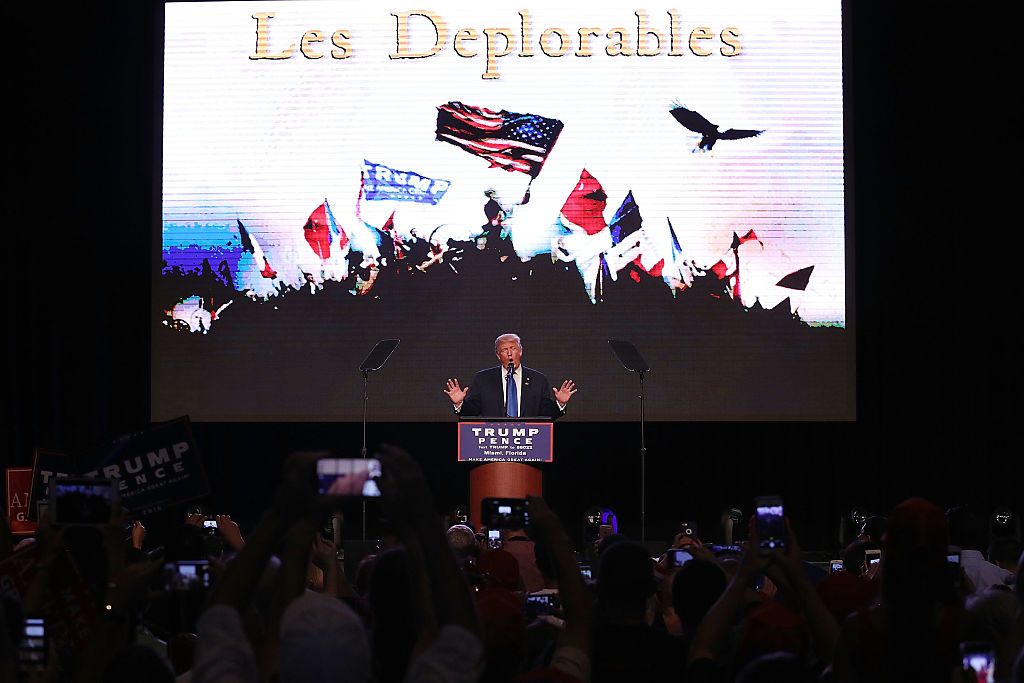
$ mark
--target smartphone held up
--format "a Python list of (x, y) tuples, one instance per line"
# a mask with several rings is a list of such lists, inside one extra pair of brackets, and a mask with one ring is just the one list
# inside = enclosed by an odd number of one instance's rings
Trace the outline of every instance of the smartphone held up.
[(41, 671), (46, 664), (49, 645), (47, 637), (45, 618), (39, 616), (26, 616), (23, 620), (22, 630), (18, 653), (18, 661), (20, 669), (24, 672)]
[(971, 674), (971, 680), (980, 683), (993, 683), (995, 679), (996, 659), (996, 650), (991, 642), (963, 642), (960, 646), (963, 669)]
[(693, 555), (688, 550), (680, 548), (671, 548), (666, 552), (665, 559), (667, 568), (671, 569), (675, 568), (679, 568), (683, 566), (688, 562), (693, 559)]
[(62, 477), (51, 480), (49, 507), (50, 520), (57, 526), (94, 526), (105, 525), (110, 521), (112, 509), (117, 500), (117, 480), (82, 477)]
[(785, 550), (787, 533), (783, 503), (781, 496), (762, 496), (755, 499), (756, 526), (760, 552), (764, 554), (774, 550)]
[(380, 497), (381, 493), (378, 483), (382, 475), (381, 462), (376, 459), (325, 458), (317, 461), (317, 491), (319, 495), (360, 498)]
[(481, 509), (483, 524), (489, 529), (527, 529), (529, 525), (529, 515), (527, 499), (505, 498), (484, 498), (481, 504)]

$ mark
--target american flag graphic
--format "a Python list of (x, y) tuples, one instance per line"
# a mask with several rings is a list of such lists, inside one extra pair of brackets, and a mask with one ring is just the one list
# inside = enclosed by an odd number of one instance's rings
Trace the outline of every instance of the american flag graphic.
[(497, 112), (456, 102), (449, 102), (438, 107), (436, 139), (456, 145), (475, 155), (487, 159), (493, 167), (500, 167), (511, 172), (521, 172), (536, 178), (564, 126), (561, 121), (532, 114), (521, 114), (502, 110)]

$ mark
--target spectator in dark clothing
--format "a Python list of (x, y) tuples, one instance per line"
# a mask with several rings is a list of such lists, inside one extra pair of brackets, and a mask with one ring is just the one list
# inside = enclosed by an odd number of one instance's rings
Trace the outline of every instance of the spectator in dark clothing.
[(882, 580), (882, 603), (868, 610), (857, 612), (844, 622), (835, 656), (834, 669), (837, 682), (858, 681), (940, 681), (946, 683), (959, 664), (959, 642), (967, 639), (962, 607), (955, 589), (953, 577), (947, 566), (946, 557), (949, 538), (945, 516), (940, 508), (922, 498), (911, 498), (893, 509), (883, 545)]
[(681, 567), (672, 579), (672, 590), (673, 606), (688, 642), (707, 612), (723, 593), (727, 584), (727, 578), (724, 571), (716, 563), (698, 558), (694, 558)]
[(654, 571), (654, 563), (644, 546), (630, 540), (619, 540), (601, 552), (597, 584), (597, 606), (593, 672), (594, 683), (609, 681), (664, 681), (681, 677), (685, 653), (665, 631), (652, 628), (646, 621), (647, 600), (655, 593), (657, 580)]
[(875, 544), (880, 544), (886, 530), (888, 523), (887, 517), (875, 515), (867, 518), (861, 528), (858, 540), (863, 541), (868, 541)]
[(843, 571), (858, 576), (862, 576), (868, 574), (868, 567), (866, 561), (866, 551), (869, 550), (881, 549), (880, 543), (868, 540), (859, 540), (852, 543), (844, 550), (842, 555), (843, 565)]
[(814, 683), (817, 678), (801, 659), (792, 653), (786, 652), (775, 652), (758, 657), (747, 664), (737, 676), (736, 683)]
[(403, 547), (395, 546), (377, 555), (370, 572), (368, 601), (372, 619), (372, 626), (370, 630), (370, 642), (376, 679), (382, 683), (403, 680), (416, 640), (416, 631), (414, 623), (408, 616), (408, 609), (413, 599), (410, 588), (411, 577), (407, 567), (408, 557)]

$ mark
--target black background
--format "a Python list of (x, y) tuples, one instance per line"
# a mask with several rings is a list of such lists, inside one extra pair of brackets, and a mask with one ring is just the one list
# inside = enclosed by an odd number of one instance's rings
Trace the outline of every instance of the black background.
[[(647, 424), (647, 536), (661, 538), (684, 517), (710, 526), (723, 506), (736, 503), (748, 511), (754, 494), (781, 493), (806, 547), (831, 546), (838, 516), (855, 503), (881, 513), (908, 496), (922, 494), (944, 505), (968, 501), (986, 514), (997, 502), (1021, 505), (1016, 469), (1016, 395), (1010, 387), (1019, 283), (1016, 279), (1019, 213), (1010, 210), (1019, 136), (1004, 132), (1016, 114), (1006, 101), (1012, 44), (989, 36), (962, 37), (975, 18), (847, 3), (846, 109), (852, 144), (848, 164), (855, 283), (850, 325), (857, 347), (857, 421), (829, 423), (660, 422)], [(80, 449), (149, 424), (150, 265), (159, 249), (150, 229), (158, 215), (160, 5), (139, 3), (29, 12), (9, 18), (7, 120), (8, 160), (4, 249), (9, 411), (12, 427), (5, 431), (4, 464), (28, 466), (34, 448)], [(284, 453), (295, 447), (328, 446), (342, 455), (359, 455), (361, 424), (312, 423), (202, 423), (193, 429), (212, 480), (213, 506), (250, 523), (271, 495)], [(559, 461), (545, 470), (546, 495), (567, 520), (576, 520), (589, 503), (615, 508), (627, 531), (638, 529), (640, 505), (639, 423), (635, 422), (561, 424), (555, 440)], [(466, 500), (466, 473), (451, 454), (454, 432), (450, 423), (369, 424), (369, 447), (386, 440), (406, 446), (422, 460), (443, 506)], [(382, 385), (371, 398), (371, 418), (389, 391)], [(372, 381), (395, 382), (384, 370)]]

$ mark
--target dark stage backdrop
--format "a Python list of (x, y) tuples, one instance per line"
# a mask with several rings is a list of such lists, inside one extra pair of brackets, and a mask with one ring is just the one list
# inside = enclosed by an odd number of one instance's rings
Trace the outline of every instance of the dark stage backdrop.
[[(670, 527), (680, 513), (713, 520), (721, 506), (770, 490), (781, 493), (809, 527), (807, 544), (824, 548), (833, 534), (825, 523), (856, 502), (883, 512), (908, 495), (927, 495), (943, 505), (965, 500), (984, 505), (1013, 500), (1018, 396), (1008, 377), (1020, 345), (1008, 331), (1016, 317), (1014, 256), (1012, 174), (997, 172), (1016, 151), (994, 137), (977, 146), (948, 107), (965, 107), (968, 117), (1001, 111), (1001, 71), (1012, 45), (991, 45), (968, 56), (944, 42), (957, 28), (919, 15), (857, 2), (846, 15), (846, 94), (848, 183), (852, 183), (856, 286), (856, 325), (835, 332), (857, 336), (856, 422), (659, 422), (648, 425), (650, 526)], [(11, 129), (6, 221), (5, 390), (11, 427), (4, 431), (3, 464), (30, 465), (33, 448), (80, 449), (150, 424), (150, 355), (154, 332), (171, 332), (153, 317), (152, 274), (162, 248), (149, 229), (159, 221), (162, 47), (158, 6), (140, 3), (124, 7), (75, 6), (62, 10), (59, 25), (48, 15), (14, 16), (10, 35), (37, 36), (39, 26), (75, 26), (88, 45), (35, 44), (10, 76), (17, 126)], [(605, 502), (635, 526), (639, 491), (637, 409), (633, 377), (618, 368), (598, 337), (611, 388), (603, 393), (586, 382), (580, 399), (617, 402), (621, 422), (558, 423), (558, 460), (547, 473), (546, 488), (558, 510), (573, 520), (589, 502)], [(357, 455), (361, 439), (359, 421), (337, 422), (208, 422), (195, 425), (218, 507), (242, 514), (244, 526), (266, 502), (284, 455), (293, 447), (324, 446)], [(463, 499), (464, 474), (450, 457), (451, 423), (385, 422), (406, 378), (390, 365), (371, 380), (370, 447), (386, 439), (404, 443), (422, 460), (443, 504)], [(556, 377), (573, 371), (574, 346), (565, 351), (526, 327), (527, 360)], [(473, 341), (458, 367), (439, 367), (438, 377), (470, 371), (487, 362), (491, 332)], [(350, 367), (329, 377), (331, 386), (358, 402), (360, 377)], [(652, 398), (671, 364), (652, 360)], [(180, 335), (196, 345), (218, 338), (216, 324), (208, 335)], [(427, 382), (433, 401), (444, 401), (439, 385)], [(701, 405), (690, 394), (679, 393), (682, 405)], [(272, 396), (279, 388), (266, 383), (256, 388)], [(219, 321), (227, 331), (234, 303)], [(321, 293), (290, 293), (319, 302)], [(761, 137), (724, 144), (762, 144)], [(410, 336), (401, 350), (417, 348)], [(622, 198), (608, 191), (615, 209)]]
[(576, 2), (506, 8), (440, 0), (415, 13), (400, 5), (293, 1), (271, 12), (260, 3), (167, 3), (162, 65), (161, 186), (153, 296), (152, 409), (155, 420), (188, 413), (196, 420), (359, 420), (362, 411), (356, 368), (378, 338), (402, 338), (382, 381), (395, 385), (380, 415), (395, 420), (445, 420), (444, 382), (493, 364), (493, 339), (508, 330), (524, 337), (527, 364), (580, 385), (569, 420), (628, 420), (636, 393), (607, 347), (609, 337), (633, 340), (653, 368), (646, 414), (652, 420), (849, 420), (855, 415), (848, 275), (853, 246), (847, 226), (841, 2), (797, 1), (769, 8), (758, 2), (658, 4), (635, 10), (620, 3)]

